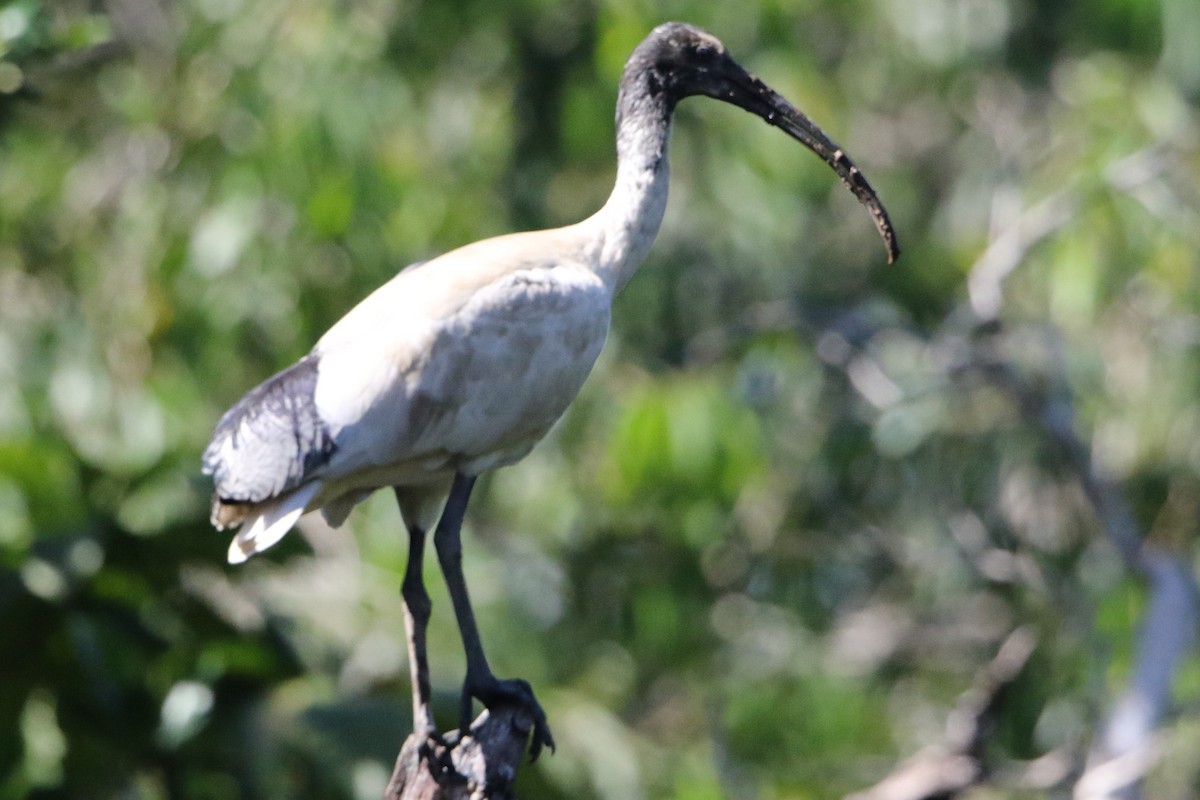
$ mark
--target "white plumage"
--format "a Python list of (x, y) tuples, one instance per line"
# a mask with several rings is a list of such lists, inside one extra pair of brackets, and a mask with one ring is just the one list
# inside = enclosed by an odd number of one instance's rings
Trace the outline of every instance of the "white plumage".
[(407, 269), (362, 301), (321, 338), (309, 355), (250, 392), (223, 417), (204, 456), (204, 470), (214, 477), (213, 523), (219, 527), (242, 525), (229, 549), (229, 561), (239, 562), (279, 541), (306, 510), (322, 509), (330, 525), (340, 526), (355, 504), (380, 487), (393, 487), (410, 534), (410, 561), (404, 584), (417, 728), (433, 736), (423, 638), (429, 606), (419, 570), (425, 535), (442, 513), (435, 539), (469, 660), (462, 698), (464, 725), (474, 696), (488, 705), (517, 702), (534, 716), (533, 754), (554, 741), (528, 683), (495, 679), (487, 665), (462, 580), (459, 531), (476, 474), (520, 460), (542, 438), (577, 395), (605, 342), (614, 296), (642, 262), (661, 224), (667, 200), (667, 144), (675, 103), (697, 93), (738, 105), (780, 128), (822, 157), (869, 209), (893, 259), (899, 254), (887, 215), (863, 175), (814, 123), (731, 59), (718, 39), (689, 25), (672, 22), (655, 29), (632, 54), (623, 74), (617, 109), (617, 181), (609, 200), (584, 222), (554, 230), (513, 234), (474, 243)]
[[(276, 543), (304, 510), (324, 507), (330, 524), (339, 525), (355, 503), (380, 486), (411, 487), (415, 493), (445, 494), (454, 472), (474, 474), (518, 461), (541, 439), (576, 396), (602, 348), (608, 331), (612, 298), (621, 263), (605, 265), (592, 254), (602, 252), (609, 215), (604, 211), (583, 223), (556, 231), (511, 235), (476, 243), (404, 270), (354, 308), (322, 337), (308, 358), (315, 366), (311, 408), (335, 447), (327, 461), (312, 469), (294, 486), (287, 484), (285, 466), (296, 462), (297, 448), (286, 414), (267, 434), (251, 437), (230, 419), (223, 421), (204, 460), (210, 473), (239, 464), (274, 475), (268, 497), (223, 495), (221, 488), (234, 482), (219, 479), (213, 521), (219, 525), (243, 523), (246, 531), (231, 544), (230, 561), (239, 561)], [(437, 503), (416, 503), (436, 515)], [(548, 238), (558, 246), (548, 253)]]

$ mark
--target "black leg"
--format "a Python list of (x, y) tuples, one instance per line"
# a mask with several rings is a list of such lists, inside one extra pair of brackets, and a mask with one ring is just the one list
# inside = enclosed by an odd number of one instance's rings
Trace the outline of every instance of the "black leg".
[(456, 474), (446, 506), (435, 533), (434, 540), (440, 565), (452, 600), (466, 655), (467, 669), (460, 710), (460, 730), (464, 733), (469, 729), (472, 713), (472, 698), (478, 699), (488, 708), (499, 705), (516, 705), (528, 710), (534, 719), (534, 728), (530, 747), (531, 759), (536, 759), (544, 746), (555, 747), (544, 713), (527, 682), (519, 679), (499, 680), (494, 676), (486, 659), (470, 603), (462, 568), (461, 526), (476, 478)]
[(405, 621), (413, 698), (413, 731), (427, 737), (435, 737), (436, 731), (430, 706), (431, 690), (426, 642), (426, 633), (431, 611), (431, 602), (424, 584), (422, 567), (426, 532), (415, 524), (408, 526), (409, 542), (408, 560), (401, 591), (405, 606)]

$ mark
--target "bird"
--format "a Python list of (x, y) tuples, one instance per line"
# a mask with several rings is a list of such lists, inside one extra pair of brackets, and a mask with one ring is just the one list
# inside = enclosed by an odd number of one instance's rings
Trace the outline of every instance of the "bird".
[(621, 74), (615, 118), (617, 162), (615, 186), (601, 209), (581, 222), (553, 229), (508, 234), (472, 243), (406, 268), (359, 303), (321, 337), (307, 355), (247, 393), (219, 420), (201, 463), (214, 485), (211, 520), (216, 529), (240, 526), (228, 549), (228, 561), (237, 564), (277, 543), (306, 511), (320, 510), (330, 526), (340, 527), (355, 505), (380, 488), (393, 490), (408, 537), (408, 559), (401, 585), (413, 695), (414, 732), (436, 741), (426, 644), (431, 605), (421, 571), (430, 530), (467, 657), (460, 704), (461, 731), (467, 731), (475, 699), (489, 709), (510, 704), (526, 711), (532, 720), (530, 758), (555, 745), (544, 711), (526, 680), (496, 678), (485, 655), (462, 571), (461, 527), (477, 476), (523, 459), (561, 417), (587, 379), (609, 333), (613, 300), (645, 259), (663, 219), (668, 195), (668, 142), (676, 104), (690, 96), (705, 96), (738, 106), (786, 132), (826, 162), (870, 212), (892, 264), (900, 254), (895, 232), (883, 204), (858, 167), (812, 120), (734, 60), (718, 38), (688, 23), (670, 22), (655, 27), (632, 52)]

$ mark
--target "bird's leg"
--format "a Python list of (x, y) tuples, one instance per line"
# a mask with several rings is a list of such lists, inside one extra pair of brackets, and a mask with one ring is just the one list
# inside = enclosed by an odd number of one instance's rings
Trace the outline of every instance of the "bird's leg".
[(405, 609), (405, 622), (413, 699), (413, 722), (414, 732), (428, 739), (436, 736), (436, 730), (430, 706), (431, 690), (426, 642), (426, 632), (431, 613), (431, 601), (424, 585), (422, 570), (426, 531), (415, 523), (408, 526), (409, 542), (408, 560), (401, 590)]
[(503, 705), (517, 705), (532, 714), (534, 727), (530, 747), (531, 760), (535, 760), (545, 745), (555, 750), (555, 744), (546, 721), (545, 713), (536, 699), (528, 682), (520, 679), (500, 680), (494, 676), (487, 661), (472, 610), (462, 569), (461, 527), (475, 478), (456, 474), (445, 509), (435, 532), (434, 541), (439, 561), (454, 608), (467, 660), (467, 673), (464, 683), (460, 711), (460, 731), (465, 734), (471, 722), (473, 698), (479, 699), (487, 708)]

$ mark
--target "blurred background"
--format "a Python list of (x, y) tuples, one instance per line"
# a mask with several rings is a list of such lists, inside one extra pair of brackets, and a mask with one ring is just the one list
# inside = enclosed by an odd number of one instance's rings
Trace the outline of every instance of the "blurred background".
[[(0, 798), (378, 798), (411, 723), (400, 592), (406, 541), (390, 493), (378, 493), (335, 533), (314, 516), (272, 551), (237, 569), (224, 564), (228, 537), (210, 529), (199, 455), (221, 413), (253, 385), (305, 353), (328, 325), (404, 265), (490, 234), (576, 222), (604, 203), (614, 175), (613, 108), (622, 62), (647, 31), (668, 18), (690, 20), (722, 38), (737, 59), (812, 116), (857, 161), (890, 209), (905, 255), (891, 268), (868, 215), (825, 165), (788, 137), (733, 107), (695, 99), (680, 106), (672, 143), (672, 204), (649, 261), (618, 301), (610, 344), (577, 404), (531, 457), (482, 481), (467, 523), (467, 576), (496, 673), (529, 678), (547, 710), (560, 750), (521, 772), (523, 798), (831, 798), (866, 790), (899, 769), (959, 753), (975, 768), (966, 797), (1067, 797), (1127, 707), (1138, 710), (1136, 768), (1148, 797), (1200, 798), (1200, 662), (1186, 646), (1195, 623), (1194, 567), (1200, 498), (1200, 5), (1193, 0), (852, 0), (486, 2), (481, 0), (17, 0), (0, 6)], [(432, 669), (440, 723), (451, 728), (464, 664), (444, 585), (430, 564)]]

